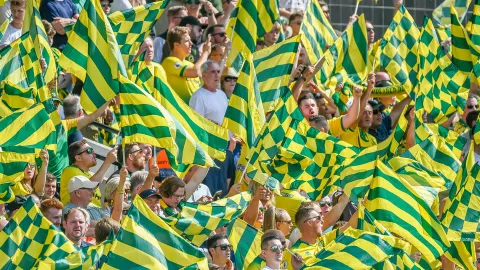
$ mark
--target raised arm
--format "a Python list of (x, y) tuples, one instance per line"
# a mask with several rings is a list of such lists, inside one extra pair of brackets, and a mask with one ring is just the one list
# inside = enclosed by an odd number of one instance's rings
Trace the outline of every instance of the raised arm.
[(368, 77), (368, 86), (366, 92), (362, 94), (363, 91), (361, 87), (357, 86), (354, 86), (354, 94), (353, 92), (354, 97), (353, 104), (345, 115), (342, 120), (342, 125), (345, 129), (351, 127), (356, 127), (358, 119), (360, 112), (364, 110), (365, 107), (370, 96), (372, 90), (375, 84), (375, 77), (374, 73), (370, 73)]
[(122, 215), (123, 209), (124, 195), (125, 191), (124, 187), (128, 173), (128, 170), (124, 166), (120, 171), (120, 180), (117, 188), (115, 192), (114, 202), (113, 209), (111, 214), (111, 218), (119, 222), (120, 222)]
[(36, 178), (35, 185), (34, 184), (35, 193), (39, 195), (43, 195), (44, 193), (44, 188), (46, 180), (46, 177), (49, 160), (49, 155), (47, 150), (43, 148), (40, 152), (40, 157), (42, 161), (42, 165)]

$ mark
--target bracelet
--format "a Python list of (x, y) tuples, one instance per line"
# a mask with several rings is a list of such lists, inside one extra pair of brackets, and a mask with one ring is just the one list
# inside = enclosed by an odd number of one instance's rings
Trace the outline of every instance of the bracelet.
[(117, 189), (117, 193), (120, 194), (120, 195), (125, 193), (125, 190), (124, 189), (118, 190), (120, 189)]
[(207, 12), (207, 16), (212, 16), (213, 14), (214, 13), (210, 13), (208, 14)]
[(304, 76), (303, 75), (302, 73), (297, 79), (297, 81), (304, 80), (306, 80)]

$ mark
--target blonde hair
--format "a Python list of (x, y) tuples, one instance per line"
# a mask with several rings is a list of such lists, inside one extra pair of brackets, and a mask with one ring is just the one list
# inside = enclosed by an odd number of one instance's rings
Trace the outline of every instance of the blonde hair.
[(276, 229), (276, 210), (275, 206), (272, 206), (266, 210), (264, 214), (263, 229), (262, 227), (264, 233), (265, 232), (271, 229)]
[(167, 43), (170, 50), (171, 51), (173, 51), (175, 42), (176, 43), (179, 43), (184, 36), (189, 34), (189, 31), (187, 27), (183, 27), (177, 26), (169, 31), (168, 30), (167, 39)]

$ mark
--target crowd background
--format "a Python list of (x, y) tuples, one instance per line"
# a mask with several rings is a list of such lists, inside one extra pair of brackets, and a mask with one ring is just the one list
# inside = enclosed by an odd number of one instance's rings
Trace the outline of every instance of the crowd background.
[[(476, 4), (466, 26), (462, 25), (471, 1), (444, 1), (419, 28), (401, 0), (383, 1), (393, 9), (390, 26), (381, 37), (366, 14), (350, 14), (344, 30), (330, 22), (336, 15), (325, 0), (297, 1), (198, 0), (144, 2), (140, 0), (7, 0), (0, 9), (0, 148), (0, 259), (2, 269), (138, 268), (181, 269), (371, 269), (479, 269), (480, 153), (479, 113), (480, 0)], [(99, 167), (93, 141), (110, 149)]]

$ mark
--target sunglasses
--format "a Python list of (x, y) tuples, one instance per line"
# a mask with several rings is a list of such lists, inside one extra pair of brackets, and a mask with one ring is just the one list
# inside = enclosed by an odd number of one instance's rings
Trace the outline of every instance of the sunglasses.
[(211, 36), (219, 35), (221, 38), (225, 37), (226, 33), (224, 32), (219, 33), (211, 34)]
[(278, 251), (283, 252), (284, 250), (284, 249), (283, 245), (275, 245), (273, 246), (269, 249), (273, 252), (280, 252)]
[(474, 109), (472, 108), (478, 109), (479, 107), (478, 103), (477, 105), (467, 105), (468, 110), (469, 109)]
[(214, 248), (220, 247), (221, 250), (224, 251), (228, 249), (232, 250), (233, 249), (232, 245), (226, 244), (222, 244), (220, 245), (214, 246)]
[(383, 112), (381, 110), (377, 109), (375, 110), (373, 110), (373, 114), (377, 114)]
[(367, 32), (374, 32), (374, 28), (367, 28)]
[(94, 149), (90, 147), (91, 148), (87, 148), (87, 149), (83, 151), (78, 153), (77, 155), (80, 155), (86, 152), (88, 154), (92, 154), (94, 151)]
[(224, 80), (226, 82), (231, 82), (232, 80), (236, 82), (238, 79), (239, 78), (231, 77), (225, 77)]
[(326, 205), (330, 206), (333, 204), (330, 202), (321, 202), (319, 203), (321, 207), (326, 206)]
[(102, 1), (101, 6), (104, 7), (108, 7), (106, 6), (111, 7), (111, 4), (109, 3), (103, 3)]
[(138, 149), (138, 150), (133, 151), (128, 154), (134, 154), (138, 152), (142, 151), (143, 154), (143, 150), (142, 149)]
[(36, 166), (37, 165), (33, 163), (29, 163), (25, 166), (31, 168), (35, 168)]
[(305, 220), (303, 223), (305, 223), (310, 220), (316, 221), (314, 220), (321, 220), (321, 216), (320, 215), (318, 216), (312, 217)]
[(201, 2), (197, 0), (193, 1), (195, 0), (186, 0), (186, 4), (194, 4), (199, 5)]

